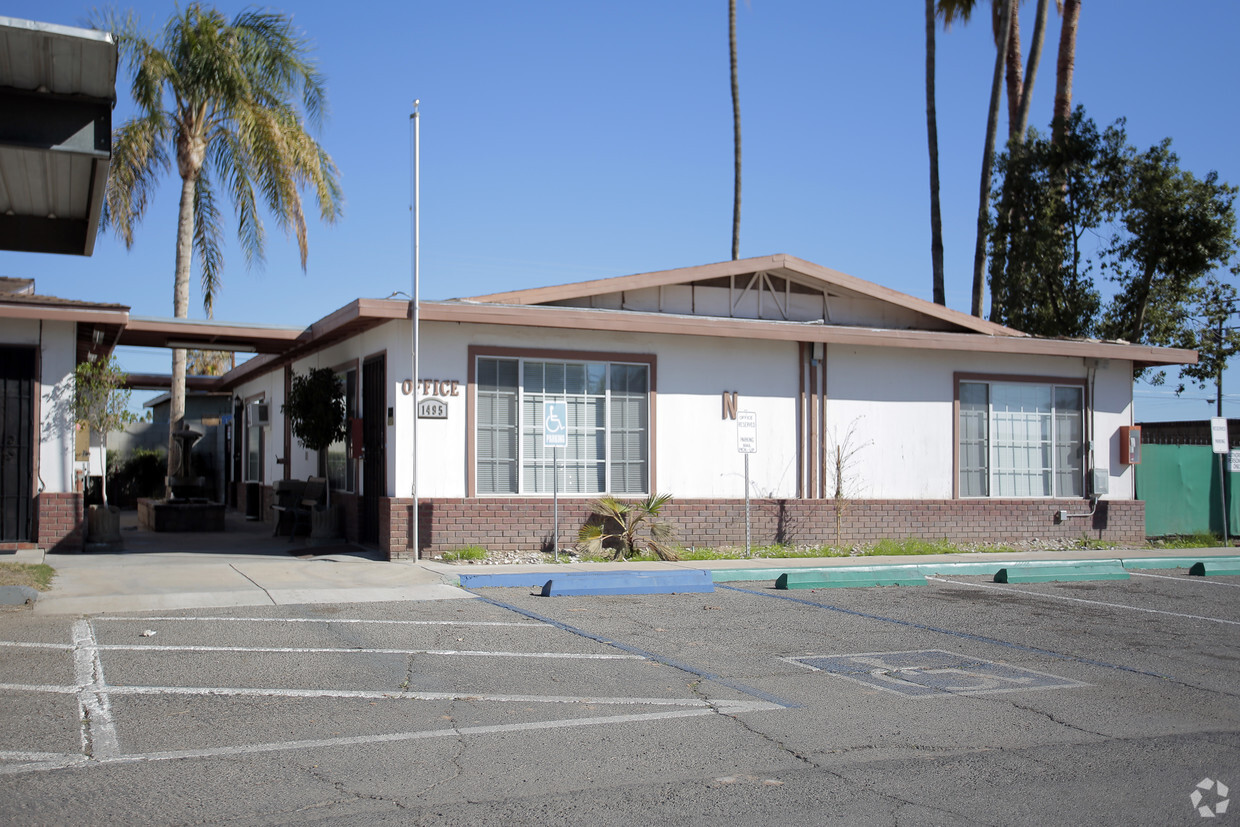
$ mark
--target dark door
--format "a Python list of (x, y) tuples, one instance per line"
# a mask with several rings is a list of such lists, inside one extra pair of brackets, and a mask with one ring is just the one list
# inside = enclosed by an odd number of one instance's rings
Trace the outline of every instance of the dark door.
[(360, 539), (364, 542), (375, 543), (379, 541), (379, 508), (380, 498), (386, 495), (386, 447), (387, 405), (385, 357), (381, 355), (363, 362), (362, 393), (363, 449)]
[(0, 542), (26, 542), (32, 540), (33, 507), (34, 386), (36, 360), (34, 348), (0, 348)]
[(242, 472), (243, 455), (242, 451), (243, 441), (244, 409), (243, 402), (239, 399), (234, 400), (233, 415), (229, 436), (230, 448), (229, 460), (226, 464), (227, 470), (226, 488), (228, 497), (227, 502), (229, 507), (234, 509), (238, 508), (238, 485), (245, 479)]

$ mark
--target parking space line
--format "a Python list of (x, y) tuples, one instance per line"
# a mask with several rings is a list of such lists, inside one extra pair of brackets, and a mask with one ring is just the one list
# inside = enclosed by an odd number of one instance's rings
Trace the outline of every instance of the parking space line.
[(81, 731), (84, 754), (103, 759), (114, 757), (120, 753), (119, 744), (106, 687), (103, 670), (93, 629), (89, 620), (83, 620), (73, 623), (74, 657), (74, 674), (78, 689), (78, 703), (82, 725)]
[(153, 622), (194, 621), (262, 623), (298, 623), (343, 624), (403, 625), (418, 626), (467, 626), (540, 628), (547, 624), (504, 621), (425, 620), (346, 619), (342, 618), (295, 618), (273, 617), (199, 617), (177, 616), (156, 617), (146, 616), (108, 616), (94, 618), (96, 623), (103, 621), (130, 621)]
[[(695, 707), (712, 707), (712, 702), (698, 698), (572, 696), (556, 696), (462, 692), (430, 692), (399, 690), (352, 690), (243, 687), (126, 686), (108, 686), (108, 696), (142, 696), (161, 695), (243, 697), (327, 698), (373, 700), (458, 701), (479, 701), (505, 703), (531, 703), (609, 705), (649, 705)], [(75, 694), (79, 688), (70, 686), (28, 685), (2, 684), (0, 690), (39, 692), (53, 694)]]
[(640, 655), (627, 655), (596, 653), (518, 652), (462, 650), (399, 649), (353, 647), (349, 648), (317, 647), (234, 647), (224, 646), (109, 644), (95, 647), (101, 651), (149, 651), (182, 652), (249, 653), (337, 654), (372, 654), (462, 656), (517, 658), (628, 660), (641, 659)]
[(718, 588), (750, 594), (755, 596), (788, 601), (811, 607), (945, 635), (963, 639), (995, 645), (1069, 661), (1165, 680), (1175, 680), (1171, 676), (1054, 651), (981, 635), (922, 624), (917, 622), (868, 613), (772, 591), (765, 592), (723, 584), (715, 584)]
[(58, 650), (67, 650), (75, 648), (73, 644), (34, 642), (10, 641), (0, 641), (0, 647), (29, 648), (51, 649)]
[(471, 592), (481, 601), (556, 627), (571, 633), (633, 654), (645, 659), (675, 668), (698, 677), (776, 705), (783, 708), (800, 708), (802, 704), (787, 700), (689, 665), (600, 635), (596, 635), (587, 631), (522, 608)]
[(1155, 575), (1142, 572), (1130, 571), (1129, 574), (1134, 577), (1143, 577), (1172, 580), (1179, 582), (1196, 584), (1200, 583), (1205, 584), (1236, 588), (1240, 588), (1240, 583), (1224, 582), (1203, 577), (1190, 577), (1184, 576), (1176, 577), (1165, 575)]
[(65, 768), (76, 765), (101, 765), (139, 763), (183, 759), (226, 757), (296, 750), (395, 743), (411, 741), (513, 732), (534, 731), (622, 723), (643, 722), (719, 714), (727, 714), (780, 708), (776, 705), (751, 702), (735, 702), (715, 708), (686, 709), (658, 712), (497, 725), (476, 726), (376, 735), (266, 743), (204, 749), (122, 754), (86, 761), (79, 756), (63, 755), (63, 760), (11, 766), (0, 766), (0, 775)]
[(1197, 615), (1167, 611), (1067, 596), (1051, 594), (1022, 589), (1017, 589), (1005, 586), (957, 581), (929, 575), (928, 580), (975, 588), (1017, 593), (1052, 600), (1067, 601), (1131, 611), (1156, 614), (1230, 625), (1240, 626), (1240, 621), (1236, 621)]

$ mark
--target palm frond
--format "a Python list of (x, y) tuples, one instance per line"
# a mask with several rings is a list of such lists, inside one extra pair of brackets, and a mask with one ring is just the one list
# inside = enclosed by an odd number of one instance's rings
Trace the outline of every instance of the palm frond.
[(198, 253), (204, 310), (208, 318), (212, 318), (214, 299), (219, 290), (223, 264), (223, 233), (220, 214), (216, 203), (208, 168), (205, 164), (195, 186), (194, 197), (194, 248)]

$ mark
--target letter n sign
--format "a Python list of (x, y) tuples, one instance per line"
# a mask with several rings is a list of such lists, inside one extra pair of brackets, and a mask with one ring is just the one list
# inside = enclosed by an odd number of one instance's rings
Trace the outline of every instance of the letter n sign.
[(725, 420), (736, 420), (738, 407), (738, 393), (734, 391), (731, 392), (725, 391), (722, 394), (722, 418)]

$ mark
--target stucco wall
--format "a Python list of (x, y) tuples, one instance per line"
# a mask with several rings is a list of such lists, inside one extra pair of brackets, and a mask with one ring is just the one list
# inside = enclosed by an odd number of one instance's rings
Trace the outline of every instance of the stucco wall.
[[(395, 409), (396, 425), (387, 427), (387, 496), (408, 497), (411, 490), (412, 426), (415, 402), (433, 394), (447, 405), (448, 418), (418, 420), (420, 498), (459, 498), (467, 495), (467, 383), (470, 346), (609, 354), (647, 354), (656, 357), (654, 487), (680, 498), (744, 498), (743, 459), (736, 449), (736, 423), (723, 417), (722, 393), (736, 391), (739, 409), (758, 414), (758, 452), (750, 457), (750, 496), (787, 499), (796, 496), (799, 374), (797, 343), (433, 323), (423, 324), (419, 379), (439, 382), (438, 388), (420, 381), (407, 393), (411, 361), (408, 323), (390, 322), (296, 362), (293, 371), (358, 363), (369, 355), (387, 353), (386, 402)], [(1132, 470), (1119, 464), (1118, 428), (1131, 422), (1131, 364), (1118, 361), (1095, 363), (1078, 358), (832, 346), (826, 348), (826, 446), (828, 451), (851, 432), (850, 496), (859, 499), (951, 499), (954, 479), (954, 392), (957, 373), (1085, 380), (1092, 406), (1094, 465), (1108, 471), (1108, 499), (1132, 499)], [(263, 390), (272, 406), (272, 423), (267, 434), (265, 483), (283, 477), (285, 468), (274, 461), (283, 454), (283, 372), (276, 371), (235, 389), (243, 398)], [(288, 459), (289, 476), (302, 479), (317, 471), (317, 459), (294, 441)]]

